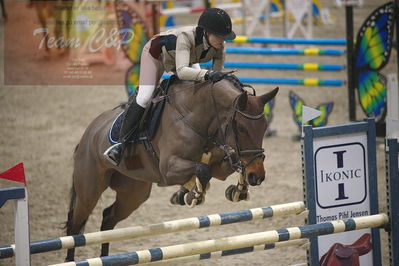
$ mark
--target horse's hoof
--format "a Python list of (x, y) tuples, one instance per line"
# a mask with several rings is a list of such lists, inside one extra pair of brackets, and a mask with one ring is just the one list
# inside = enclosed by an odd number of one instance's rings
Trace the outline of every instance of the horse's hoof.
[(232, 185), (230, 185), (225, 191), (225, 195), (226, 199), (228, 199), (230, 201), (234, 202), (233, 197), (233, 195), (236, 190), (236, 186)]
[(239, 198), (241, 200), (249, 201), (250, 199), (250, 194), (248, 190), (246, 193), (240, 193)]
[(170, 203), (173, 205), (186, 205), (186, 204), (184, 199), (185, 195), (190, 191), (184, 188), (182, 188), (176, 192), (172, 195), (170, 199)]
[(231, 185), (226, 189), (225, 193), (225, 197), (229, 200), (233, 202), (238, 202), (242, 200), (249, 200), (249, 192), (244, 190), (239, 190), (237, 186), (233, 185)]
[(205, 199), (203, 194), (201, 193), (196, 193), (192, 191), (190, 191), (184, 195), (184, 199), (185, 205), (186, 205), (191, 208), (195, 207), (196, 205), (200, 205), (204, 203)]

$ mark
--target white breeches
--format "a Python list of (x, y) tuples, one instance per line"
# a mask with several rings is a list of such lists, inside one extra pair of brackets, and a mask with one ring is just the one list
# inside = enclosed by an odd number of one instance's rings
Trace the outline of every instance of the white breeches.
[(144, 108), (148, 106), (155, 89), (158, 84), (161, 77), (164, 71), (163, 67), (160, 61), (156, 59), (150, 54), (149, 50), (151, 45), (151, 41), (149, 41), (144, 47), (142, 51), (141, 59), (139, 85), (138, 94), (136, 100), (138, 104)]

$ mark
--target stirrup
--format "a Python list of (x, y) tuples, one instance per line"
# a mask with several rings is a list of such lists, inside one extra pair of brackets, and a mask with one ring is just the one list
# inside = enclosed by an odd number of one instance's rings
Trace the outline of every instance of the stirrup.
[[(117, 166), (118, 166), (120, 162), (120, 158), (119, 160), (115, 159), (117, 158), (113, 158), (110, 156), (110, 152), (115, 149), (117, 149), (123, 144), (119, 143), (116, 143), (108, 148), (103, 154), (103, 155), (107, 161), (109, 161), (112, 165)], [(124, 156), (121, 154), (120, 154), (120, 157)]]

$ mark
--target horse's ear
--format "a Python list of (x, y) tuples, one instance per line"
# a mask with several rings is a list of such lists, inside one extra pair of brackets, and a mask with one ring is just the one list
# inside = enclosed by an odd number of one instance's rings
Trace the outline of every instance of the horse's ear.
[(243, 92), (239, 97), (237, 101), (237, 108), (241, 111), (245, 110), (245, 109), (247, 105), (248, 97), (247, 92)]
[(260, 96), (262, 103), (265, 104), (274, 98), (279, 90), (279, 87), (276, 87), (275, 89), (267, 93)]

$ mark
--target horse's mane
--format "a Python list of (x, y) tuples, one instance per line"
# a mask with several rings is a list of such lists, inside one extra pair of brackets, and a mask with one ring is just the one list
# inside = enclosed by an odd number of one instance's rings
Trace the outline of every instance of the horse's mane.
[(223, 78), (231, 82), (234, 86), (237, 89), (242, 93), (246, 91), (244, 88), (247, 87), (251, 87), (251, 88), (253, 87), (247, 84), (243, 84), (234, 74), (230, 74), (226, 76)]
[[(225, 76), (224, 75), (224, 79), (229, 81), (229, 82), (233, 84), (234, 88), (238, 90), (241, 93), (248, 91), (244, 88), (251, 88), (252, 90), (251, 94), (255, 96), (255, 90), (251, 85), (242, 83), (235, 75), (230, 73)], [(179, 79), (177, 76), (174, 75), (170, 78), (174, 77), (173, 78), (170, 84), (192, 84), (199, 87), (196, 87), (196, 89), (200, 88), (209, 84), (199, 81), (188, 81)]]
[[(254, 88), (251, 85), (242, 83), (234, 74), (228, 74), (223, 78), (229, 81), (233, 84), (235, 89), (237, 89), (240, 93), (249, 92), (250, 95), (256, 96), (256, 92)], [(244, 88), (249, 88), (253, 91), (250, 92), (246, 89)]]

